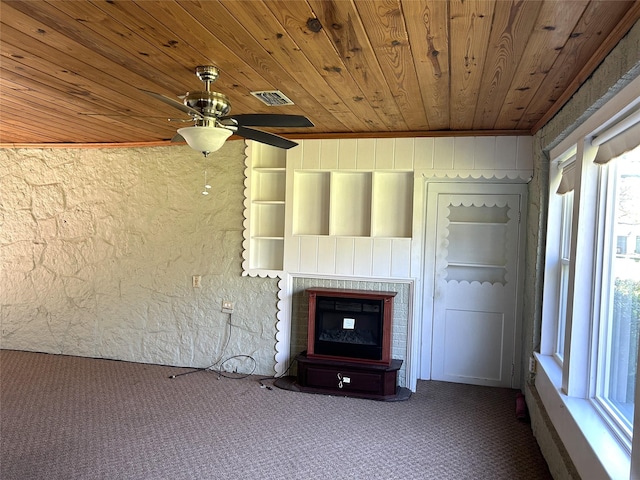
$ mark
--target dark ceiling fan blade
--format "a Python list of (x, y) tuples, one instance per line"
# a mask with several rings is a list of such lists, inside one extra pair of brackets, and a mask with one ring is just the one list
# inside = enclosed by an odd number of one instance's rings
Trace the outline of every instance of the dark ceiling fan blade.
[(253, 140), (280, 148), (287, 149), (294, 147), (298, 144), (283, 137), (270, 133), (242, 126), (238, 126), (234, 133), (237, 135), (248, 139)]
[(275, 114), (240, 114), (238, 115), (231, 115), (223, 117), (219, 120), (231, 119), (236, 121), (238, 125), (245, 126), (272, 127), (313, 127), (314, 125), (310, 120), (303, 116), (299, 115)]
[(154, 92), (141, 89), (141, 91), (165, 103), (186, 113), (199, 118), (203, 118), (202, 114), (198, 111), (182, 103), (160, 94)]

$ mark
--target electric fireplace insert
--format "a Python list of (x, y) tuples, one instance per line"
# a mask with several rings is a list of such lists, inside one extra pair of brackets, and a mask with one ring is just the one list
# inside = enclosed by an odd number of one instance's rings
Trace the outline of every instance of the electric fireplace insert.
[(391, 343), (392, 309), (395, 292), (384, 292), (314, 288), (307, 290), (309, 297), (309, 313), (307, 355), (312, 358), (342, 359), (350, 361), (389, 365), (391, 358), (390, 351)]

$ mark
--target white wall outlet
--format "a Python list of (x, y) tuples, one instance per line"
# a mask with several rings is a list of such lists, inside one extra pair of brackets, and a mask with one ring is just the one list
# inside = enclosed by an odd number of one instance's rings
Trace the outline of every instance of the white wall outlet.
[(228, 300), (223, 300), (222, 305), (222, 312), (225, 313), (233, 313), (234, 308), (234, 304), (232, 301)]
[(201, 288), (201, 275), (193, 275), (192, 278), (192, 284), (193, 288)]

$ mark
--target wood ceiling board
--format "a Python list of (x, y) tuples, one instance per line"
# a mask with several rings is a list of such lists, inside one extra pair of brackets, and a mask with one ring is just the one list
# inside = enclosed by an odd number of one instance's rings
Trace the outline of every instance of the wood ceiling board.
[(410, 44), (416, 70), (422, 73), (417, 76), (426, 117), (431, 130), (445, 130), (450, 128), (450, 108), (448, 22), (449, 12), (448, 3), (440, 0), (432, 0), (425, 2), (417, 2), (413, 0), (402, 0), (401, 7), (404, 13)]
[(336, 51), (373, 108), (383, 112), (380, 118), (390, 130), (396, 130), (408, 128), (393, 94), (386, 81), (353, 1), (331, 0), (311, 0), (309, 3), (332, 43)]
[[(3, 102), (3, 122), (10, 117), (18, 118), (26, 116), (33, 119), (34, 124), (48, 131), (48, 142), (68, 142), (69, 128), (71, 126), (74, 136), (82, 137), (81, 142), (93, 143), (97, 141), (113, 143), (120, 142), (130, 142), (134, 139), (142, 138), (148, 141), (155, 139), (156, 129), (149, 128), (146, 120), (138, 120), (140, 126), (132, 125), (129, 116), (98, 118), (88, 115), (83, 115), (78, 110), (78, 106), (70, 103), (62, 104), (47, 102), (45, 97), (39, 104), (36, 112), (24, 112), (24, 105), (39, 100), (43, 93), (31, 91), (16, 90), (11, 92)], [(4, 133), (0, 142), (15, 142), (12, 137), (5, 138)], [(174, 134), (167, 130), (167, 139)], [(58, 136), (53, 136), (53, 132), (58, 132)], [(2, 69), (1, 73), (5, 75), (6, 71)], [(6, 91), (3, 86), (2, 93)]]
[(309, 61), (326, 82), (326, 94), (333, 108), (344, 106), (343, 115), (347, 116), (354, 131), (387, 131), (379, 116), (384, 114), (376, 110), (367, 102), (363, 101), (365, 96), (347, 69), (344, 63), (333, 47), (331, 42), (322, 28), (317, 32), (312, 31), (307, 25), (308, 20), (313, 18), (313, 12), (306, 2), (291, 2), (279, 0), (272, 0), (264, 4), (271, 10), (273, 15)]
[(38, 84), (30, 87), (34, 90), (40, 90), (52, 86), (54, 90), (50, 92), (51, 97), (68, 103), (87, 102), (86, 108), (90, 111), (104, 113), (130, 113), (140, 116), (157, 116), (159, 112), (147, 104), (150, 99), (135, 87), (122, 80), (83, 62), (74, 56), (70, 56), (19, 31), (7, 26), (3, 26), (3, 41), (0, 47), (0, 53), (12, 66), (17, 70), (21, 70), (25, 86), (29, 86), (29, 79)]
[[(104, 101), (70, 83), (60, 81), (55, 84), (51, 81), (50, 76), (12, 58), (3, 57), (1, 73), (3, 77), (23, 86), (23, 90), (11, 91), (11, 98), (20, 99), (23, 103), (21, 116), (28, 115), (35, 110), (40, 114), (46, 113), (52, 119), (56, 110), (62, 113), (56, 117), (59, 124), (68, 124), (66, 129), (75, 132), (86, 131), (93, 135), (100, 136), (101, 140), (117, 141), (124, 129), (129, 137), (134, 136), (140, 136), (146, 139), (153, 139), (156, 130), (166, 123), (166, 117), (162, 119), (142, 116), (146, 120), (140, 125), (136, 124), (132, 125), (128, 116), (122, 116), (115, 120), (101, 119), (81, 115), (88, 112), (114, 113), (118, 110), (106, 110)], [(2, 133), (2, 142), (10, 142), (14, 140)], [(2, 103), (4, 112), (10, 111), (4, 98)], [(69, 133), (64, 136), (66, 141)]]
[(482, 85), (478, 94), (474, 120), (473, 125), (474, 129), (490, 129), (494, 128), (502, 106), (507, 96), (517, 69), (527, 45), (542, 3), (537, 1), (517, 0), (497, 1), (494, 14), (488, 49), (482, 77)]
[[(87, 144), (126, 133), (127, 145), (163, 143), (181, 124), (167, 123), (164, 118), (187, 116), (158, 100), (139, 93), (140, 88), (173, 97), (203, 86), (193, 73), (197, 64), (215, 64), (223, 72), (213, 89), (230, 97), (234, 113), (295, 113), (310, 117), (316, 127), (274, 129), (285, 136), (334, 138), (414, 136), (437, 136), (536, 131), (557, 112), (640, 17), (640, 1), (620, 0), (528, 0), (352, 0), (240, 1), (156, 0), (133, 2), (111, 2), (107, 0), (0, 0), (0, 42), (8, 75), (1, 87), (11, 98), (0, 98), (0, 110), (54, 110), (59, 139), (73, 139), (76, 132), (94, 137)], [(0, 123), (0, 137), (26, 143), (31, 134), (37, 145), (44, 135), (33, 128), (32, 117), (13, 117), (10, 123)], [(253, 90), (278, 88), (295, 101), (295, 106), (267, 107), (248, 93)], [(509, 15), (511, 7), (540, 11)], [(31, 95), (16, 94), (30, 88)]]
[(610, 1), (595, 1), (590, 2), (558, 56), (550, 72), (545, 78), (544, 95), (535, 95), (525, 111), (519, 123), (517, 128), (532, 129), (539, 119), (554, 106), (556, 102), (567, 89), (571, 82), (582, 69), (584, 65), (588, 63), (600, 44), (605, 41), (615, 27), (623, 18), (634, 2)]
[[(218, 37), (254, 69), (288, 97), (314, 122), (317, 131), (328, 131), (348, 128), (340, 120), (341, 112), (333, 107), (323, 95), (326, 85), (323, 79), (315, 70), (268, 9), (263, 8), (258, 11), (247, 12), (245, 7), (234, 0), (230, 2), (220, 2), (223, 7), (195, 2), (180, 2), (181, 6)], [(287, 113), (279, 107), (277, 112), (267, 109), (267, 113)], [(256, 105), (261, 103), (256, 99)]]
[(493, 128), (515, 129), (527, 107), (535, 96), (543, 93), (538, 91), (544, 88), (544, 81), (566, 41), (588, 4), (589, 0), (582, 1), (542, 2), (538, 17), (513, 79), (512, 84), (503, 103)]
[(495, 5), (495, 1), (472, 0), (451, 0), (450, 5), (450, 23), (449, 30), (450, 34), (451, 106), (451, 117), (450, 128), (454, 130), (472, 130), (476, 104), (482, 82), (482, 78), (491, 29), (491, 24)]
[(92, 3), (63, 0), (55, 0), (51, 5), (62, 14), (74, 19), (82, 28), (79, 36), (76, 40), (89, 48), (94, 49), (99, 53), (114, 62), (134, 71), (141, 76), (149, 78), (169, 91), (178, 92), (184, 88), (185, 83), (193, 81), (193, 71), (176, 62), (166, 55), (164, 51), (165, 47), (150, 43), (136, 32), (128, 28), (120, 22), (116, 21)]
[[(171, 83), (171, 77), (160, 70), (145, 67), (140, 58), (145, 56), (137, 52), (130, 56), (125, 49), (120, 48), (119, 43), (127, 46), (129, 38), (117, 36), (118, 43), (113, 44), (91, 30), (83, 21), (68, 16), (54, 6), (62, 6), (64, 2), (57, 2), (53, 5), (42, 1), (17, 2), (12, 0), (3, 0), (2, 7), (2, 18), (4, 23), (7, 4), (42, 26), (37, 29), (41, 31), (43, 43), (53, 42), (54, 46), (61, 42), (63, 46), (58, 50), (65, 51), (66, 47), (72, 50), (70, 54), (103, 71), (112, 73), (125, 81), (133, 78), (142, 80), (131, 83), (141, 88), (148, 88), (159, 84), (164, 86), (165, 90), (171, 92), (179, 86), (179, 82)], [(95, 8), (86, 2), (77, 2), (89, 9)]]
[[(132, 2), (106, 3), (112, 15), (116, 15), (130, 29), (138, 29), (139, 35), (151, 44), (161, 49), (165, 55), (178, 65), (185, 64), (194, 66), (191, 70), (191, 79), (178, 91), (173, 93), (182, 95), (188, 91), (204, 90), (204, 85), (195, 75), (195, 66), (204, 65), (216, 65), (221, 73), (211, 88), (229, 97), (233, 113), (266, 113), (266, 107), (250, 95), (250, 90), (269, 90), (275, 87), (239, 57), (238, 53), (226, 47), (222, 41), (211, 41), (215, 36), (190, 14), (174, 2), (143, 2), (137, 5)], [(292, 108), (285, 113), (302, 114), (300, 108)], [(209, 2), (208, 7), (217, 5)]]
[[(69, 131), (62, 122), (58, 122), (59, 116), (59, 112), (43, 107), (39, 107), (37, 116), (30, 112), (24, 112), (22, 108), (21, 99), (19, 95), (14, 95), (3, 102), (3, 108), (2, 121), (4, 125), (19, 125), (21, 117), (28, 116), (32, 119), (25, 128), (39, 137), (40, 141), (60, 143), (61, 142), (71, 142), (72, 140), (68, 135)], [(86, 141), (91, 139), (95, 132), (91, 132), (87, 133), (84, 129), (75, 129), (73, 132), (74, 136)], [(0, 142), (15, 142), (15, 138), (10, 136), (10, 140), (1, 137)]]
[[(120, 133), (114, 132), (113, 127), (126, 131), (128, 135), (140, 135), (146, 139), (153, 138), (158, 129), (171, 129), (165, 117), (151, 117), (147, 115), (132, 116), (114, 109), (107, 109), (102, 98), (93, 102), (89, 95), (75, 94), (75, 86), (61, 81), (53, 83), (49, 75), (33, 69), (28, 65), (21, 63), (17, 60), (5, 57), (2, 62), (2, 67), (0, 71), (3, 81), (6, 79), (23, 88), (11, 91), (11, 97), (22, 99), (22, 111), (59, 111), (64, 113), (58, 119), (61, 125), (67, 123), (69, 128), (75, 131), (84, 129), (95, 134), (99, 132), (106, 136)], [(107, 118), (94, 118), (85, 114), (101, 112)], [(114, 120), (107, 119), (111, 114), (119, 117)], [(2, 135), (4, 141), (12, 141), (6, 135)], [(5, 104), (8, 97), (4, 97), (2, 104)], [(130, 119), (136, 117), (133, 125)], [(3, 111), (8, 111), (5, 105)], [(140, 123), (143, 118), (145, 123)]]
[[(281, 64), (288, 64), (291, 70), (304, 71), (304, 77), (299, 80), (306, 90), (315, 92), (316, 98), (321, 98), (330, 112), (358, 130), (368, 131), (383, 128), (375, 112), (368, 104), (353, 99), (362, 97), (362, 93), (349, 75), (341, 74), (347, 69), (341, 64), (336, 64), (339, 59), (332, 46), (328, 52), (326, 48), (330, 43), (323, 31), (315, 32), (308, 30), (306, 24), (312, 13), (305, 2), (294, 2), (295, 11), (289, 10), (290, 2), (274, 3), (272, 11), (264, 2), (256, 2), (250, 10), (244, 9), (241, 3), (233, 0), (224, 3), (227, 9), (257, 38), (267, 39), (272, 44), (268, 51), (273, 58)], [(324, 51), (317, 45), (324, 43)], [(316, 72), (318, 75), (308, 75), (308, 72)], [(325, 55), (318, 55), (317, 51), (323, 51)]]
[[(355, 3), (374, 51), (378, 59), (387, 83), (400, 109), (409, 130), (428, 130), (429, 128), (422, 99), (420, 86), (418, 82), (402, 11), (397, 1), (393, 0), (377, 0), (372, 2), (362, 3)], [(403, 126), (399, 124), (395, 130), (402, 130)]]
[[(2, 3), (2, 16), (3, 28), (1, 32), (3, 41), (5, 41), (5, 33), (12, 32), (5, 27), (10, 27), (34, 38), (35, 46), (44, 45), (53, 48), (57, 55), (65, 55), (65, 62), (71, 59), (85, 64), (84, 70), (88, 66), (93, 67), (90, 77), (94, 81), (103, 76), (108, 75), (122, 83), (114, 86), (121, 89), (123, 84), (149, 90), (158, 86), (145, 76), (135, 74), (124, 65), (103, 56), (92, 49), (91, 44), (87, 46), (73, 38), (82, 36), (82, 32), (75, 32), (71, 37), (64, 33), (69, 27), (64, 27), (57, 31), (48, 27), (36, 18), (42, 16), (39, 11), (32, 17), (27, 13), (16, 10)], [(29, 12), (27, 6), (39, 4), (36, 2), (17, 3)], [(59, 22), (65, 17), (58, 17)], [(73, 67), (73, 63), (68, 66)]]
[(623, 18), (618, 22), (605, 40), (599, 44), (589, 60), (582, 68), (579, 73), (575, 75), (565, 90), (559, 97), (551, 108), (537, 120), (536, 124), (531, 128), (533, 135), (560, 110), (564, 105), (590, 76), (611, 51), (618, 43), (640, 19), (640, 2), (636, 0), (625, 13)]

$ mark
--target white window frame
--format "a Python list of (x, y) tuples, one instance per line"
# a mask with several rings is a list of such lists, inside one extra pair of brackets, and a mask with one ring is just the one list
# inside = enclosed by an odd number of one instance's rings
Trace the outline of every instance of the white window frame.
[[(596, 354), (596, 364), (597, 372), (593, 392), (593, 401), (605, 419), (610, 428), (628, 450), (631, 451), (632, 434), (633, 428), (628, 422), (622, 419), (622, 415), (615, 406), (604, 398), (609, 382), (609, 358), (606, 345), (600, 345)], [(601, 242), (602, 254), (602, 267), (600, 272), (603, 285), (611, 283), (611, 273), (612, 267), (610, 253), (617, 248), (618, 239), (616, 235), (615, 222), (615, 215), (618, 198), (617, 171), (619, 162), (611, 162), (602, 167), (604, 176), (602, 183), (606, 188), (605, 203), (603, 210), (605, 216)], [(613, 320), (612, 303), (613, 288), (608, 288), (606, 297), (602, 291), (600, 316), (603, 320), (600, 326), (598, 334), (601, 339), (608, 339)]]
[(558, 274), (559, 276), (557, 314), (555, 329), (555, 342), (553, 354), (558, 363), (562, 364), (564, 360), (566, 320), (568, 310), (567, 305), (569, 278), (569, 272), (571, 256), (571, 250), (570, 246), (572, 229), (573, 197), (573, 191), (562, 195), (561, 208), (559, 259)]
[[(594, 398), (596, 393), (597, 354), (597, 333), (599, 329), (603, 244), (596, 232), (602, 231), (604, 219), (595, 214), (602, 210), (606, 197), (600, 186), (608, 170), (593, 163), (597, 149), (590, 144), (594, 133), (613, 123), (627, 111), (640, 103), (640, 77), (634, 80), (562, 141), (551, 151), (550, 186), (541, 334), (540, 352), (536, 354), (539, 366), (536, 376), (535, 384), (547, 412), (581, 477), (585, 479), (611, 478), (616, 479), (640, 478), (640, 434), (630, 443), (624, 444), (607, 422)], [(558, 164), (574, 148), (576, 152), (576, 173), (570, 258), (582, 260), (570, 262), (570, 279), (567, 310), (564, 362), (559, 362), (555, 354), (560, 296), (561, 235), (558, 228), (561, 224), (562, 198), (555, 193), (559, 183)], [(640, 432), (640, 388), (636, 388), (635, 427)], [(640, 383), (639, 375), (636, 379), (636, 386)]]

